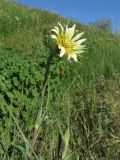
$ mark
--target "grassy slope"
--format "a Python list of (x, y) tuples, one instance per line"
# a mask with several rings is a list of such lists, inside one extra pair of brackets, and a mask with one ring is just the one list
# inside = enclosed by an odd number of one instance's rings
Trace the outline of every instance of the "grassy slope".
[[(119, 130), (120, 122), (120, 80), (120, 38), (110, 33), (102, 32), (92, 27), (86, 26), (73, 21), (68, 20), (53, 13), (49, 13), (44, 10), (39, 10), (25, 7), (21, 5), (1, 0), (0, 3), (0, 95), (0, 133), (1, 137), (0, 142), (0, 158), (5, 159), (18, 160), (27, 158), (28, 151), (25, 139), (20, 132), (23, 132), (31, 144), (32, 130), (34, 126), (36, 115), (38, 108), (41, 108), (40, 131), (35, 148), (34, 149), (40, 160), (49, 159), (49, 160), (58, 159), (59, 137), (60, 129), (64, 133), (69, 125), (70, 133), (70, 139), (67, 154), (69, 160), (119, 160), (120, 156), (120, 128)], [(66, 56), (61, 60), (58, 56), (54, 58), (52, 62), (48, 79), (46, 91), (41, 90), (41, 85), (44, 79), (45, 69), (47, 60), (55, 45), (50, 38), (50, 30), (58, 21), (72, 25), (73, 23), (77, 23), (77, 29), (81, 31), (85, 31), (87, 49), (84, 55), (79, 59), (79, 63), (70, 63), (66, 61)], [(62, 142), (60, 153), (64, 151), (64, 142)], [(59, 75), (59, 70), (62, 70), (62, 75)], [(30, 159), (35, 159), (35, 155)]]

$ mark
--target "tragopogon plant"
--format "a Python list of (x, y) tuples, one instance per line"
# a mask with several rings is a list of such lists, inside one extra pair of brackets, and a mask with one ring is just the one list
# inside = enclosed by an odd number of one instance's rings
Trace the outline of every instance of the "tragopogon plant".
[[(51, 37), (52, 38), (56, 40), (57, 44), (58, 47), (53, 48), (49, 57), (48, 56), (48, 61), (46, 67), (46, 71), (43, 84), (43, 88), (45, 88), (45, 85), (48, 77), (49, 71), (53, 58), (56, 54), (58, 50), (56, 49), (60, 49), (60, 57), (64, 56), (62, 55), (66, 55), (68, 56), (68, 60), (70, 60), (72, 57), (75, 62), (78, 61), (77, 56), (78, 55), (84, 52), (85, 47), (82, 43), (86, 41), (86, 39), (81, 39), (81, 38), (84, 33), (85, 32), (82, 32), (78, 34), (76, 34), (76, 30), (75, 29), (76, 25), (75, 24), (71, 27), (70, 28), (67, 26), (63, 27), (60, 23), (58, 23), (59, 27), (55, 26), (51, 31), (55, 33), (56, 34), (52, 34)], [(37, 139), (38, 134), (40, 125), (41, 123), (41, 118), (42, 110), (40, 106), (39, 111), (36, 120), (33, 136), (32, 143), (32, 149), (29, 154), (29, 158), (30, 156), (31, 158), (32, 152), (33, 149), (34, 150), (35, 143)], [(69, 131), (68, 129), (64, 137), (63, 135), (64, 147), (65, 145), (64, 150), (62, 156), (62, 160), (65, 156), (67, 151), (69, 140)]]

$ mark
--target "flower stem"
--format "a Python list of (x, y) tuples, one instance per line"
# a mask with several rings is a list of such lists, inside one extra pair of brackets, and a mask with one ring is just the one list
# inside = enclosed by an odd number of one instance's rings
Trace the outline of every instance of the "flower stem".
[(34, 131), (33, 130), (32, 145), (32, 149), (30, 149), (29, 153), (29, 157), (33, 156), (32, 155), (33, 149), (34, 151), (36, 141), (39, 133), (39, 129), (41, 122), (41, 115), (42, 111), (43, 99), (45, 93), (46, 83), (48, 79), (49, 72), (52, 60), (53, 60), (53, 58), (56, 54), (58, 49), (57, 46), (55, 47), (54, 48), (51, 53), (49, 57), (48, 56), (48, 61), (47, 62), (45, 74), (43, 84), (43, 90), (42, 99), (42, 103), (39, 109), (35, 124)]

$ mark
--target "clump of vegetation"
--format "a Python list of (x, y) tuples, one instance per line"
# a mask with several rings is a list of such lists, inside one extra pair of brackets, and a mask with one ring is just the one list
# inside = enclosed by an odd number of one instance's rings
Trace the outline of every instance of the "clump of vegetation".
[(99, 20), (89, 24), (91, 25), (98, 28), (102, 31), (111, 32), (112, 30), (112, 20), (107, 18), (103, 18)]
[[(32, 159), (44, 160), (48, 159), (51, 160), (64, 159), (75, 160), (79, 159), (88, 160), (101, 160), (120, 160), (120, 80), (120, 37), (110, 32), (105, 32), (93, 27), (81, 24), (72, 20), (68, 20), (53, 13), (50, 13), (45, 10), (39, 9), (28, 8), (22, 5), (1, 0), (0, 3), (0, 159), (7, 160)], [(81, 57), (78, 57), (79, 61), (74, 63), (68, 63), (66, 56), (60, 59), (58, 50), (54, 50), (56, 45), (50, 38), (52, 27), (58, 23), (56, 22), (68, 23), (71, 27), (75, 22), (77, 29), (81, 32), (85, 31), (86, 45), (86, 50)], [(50, 64), (49, 73), (47, 73), (48, 61), (52, 52), (56, 52)], [(33, 136), (36, 119), (38, 114), (39, 114), (37, 135)]]

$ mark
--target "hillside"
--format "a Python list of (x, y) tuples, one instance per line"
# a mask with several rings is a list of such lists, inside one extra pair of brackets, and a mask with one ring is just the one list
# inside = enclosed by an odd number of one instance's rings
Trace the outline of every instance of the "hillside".
[[(49, 13), (48, 11), (41, 9), (30, 8), (17, 3), (4, 0), (0, 0), (0, 160), (21, 160), (26, 159), (35, 160), (93, 160), (120, 160), (120, 73), (120, 37), (112, 33), (101, 31), (96, 28), (80, 23), (74, 20), (69, 20), (54, 13)], [(85, 52), (79, 57), (79, 61), (74, 63), (67, 61), (66, 57), (60, 58), (59, 55), (55, 49), (56, 44), (50, 37), (52, 28), (57, 25), (58, 22), (71, 26), (75, 24), (78, 31), (85, 32), (84, 37), (87, 39)], [(37, 114), (39, 114), (39, 118), (37, 120), (39, 128), (35, 137), (34, 134), (35, 125)], [(54, 51), (56, 54), (51, 62), (49, 72), (47, 70), (50, 56)], [(33, 136), (36, 140), (33, 141)], [(63, 154), (66, 156), (62, 158)]]

